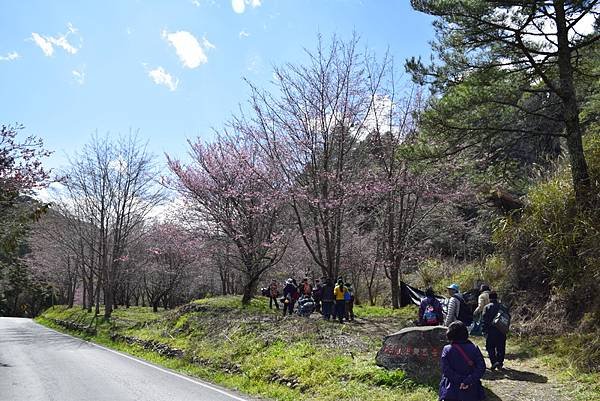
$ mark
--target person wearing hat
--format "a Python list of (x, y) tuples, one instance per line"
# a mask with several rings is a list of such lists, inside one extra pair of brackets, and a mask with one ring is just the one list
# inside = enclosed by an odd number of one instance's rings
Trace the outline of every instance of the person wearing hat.
[(283, 290), (284, 301), (283, 310), (283, 316), (285, 316), (287, 311), (289, 312), (289, 316), (293, 314), (294, 306), (297, 298), (298, 290), (294, 284), (294, 280), (292, 278), (288, 278), (285, 283), (285, 286)]
[(460, 288), (458, 284), (454, 283), (447, 287), (450, 298), (448, 302), (447, 310), (447, 314), (444, 322), (444, 326), (448, 327), (452, 322), (459, 320), (459, 316), (460, 310), (461, 305), (466, 305), (460, 293)]

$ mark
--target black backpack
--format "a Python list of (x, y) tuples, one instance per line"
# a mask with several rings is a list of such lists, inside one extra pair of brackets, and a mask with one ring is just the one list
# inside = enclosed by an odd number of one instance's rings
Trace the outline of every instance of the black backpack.
[(457, 319), (461, 321), (467, 326), (471, 325), (473, 322), (473, 312), (471, 308), (462, 298), (457, 296), (452, 296), (455, 298), (459, 301), (460, 306), (459, 307), (459, 313), (457, 317)]
[(506, 335), (510, 329), (511, 316), (507, 309), (504, 305), (500, 304), (498, 311), (494, 317), (493, 316), (492, 322), (493, 326), (501, 332)]

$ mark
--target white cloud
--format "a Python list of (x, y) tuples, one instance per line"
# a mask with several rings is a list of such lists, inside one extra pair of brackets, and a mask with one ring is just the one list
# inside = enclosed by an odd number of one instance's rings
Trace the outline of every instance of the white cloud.
[(201, 6), (199, 5), (201, 5), (199, 0), (192, 0), (191, 2), (194, 6), (199, 7)]
[(85, 82), (85, 70), (84, 72), (85, 67), (81, 67), (80, 69), (76, 69), (72, 70), (72, 74), (75, 80), (79, 85), (83, 85)]
[(590, 34), (594, 32), (595, 15), (593, 13), (589, 13), (584, 15), (573, 28), (570, 32), (570, 35), (574, 36), (576, 35), (585, 36)]
[(34, 191), (34, 198), (46, 203), (52, 202), (54, 201), (58, 201), (61, 196), (66, 193), (66, 187), (59, 182), (53, 182), (47, 187), (35, 190)]
[(231, 0), (231, 5), (234, 12), (238, 14), (242, 14), (245, 12), (246, 6), (247, 5), (251, 6), (252, 8), (256, 8), (261, 6), (263, 1), (259, 0)]
[(179, 80), (170, 75), (164, 68), (159, 66), (159, 67), (152, 70), (148, 71), (148, 74), (155, 84), (160, 85), (166, 86), (171, 91), (175, 91), (179, 83)]
[(205, 38), (202, 39), (204, 48), (200, 45), (199, 41), (189, 32), (185, 31), (169, 32), (163, 30), (161, 35), (166, 40), (175, 48), (177, 55), (185, 67), (192, 69), (196, 68), (203, 64), (207, 63), (208, 60), (204, 50), (205, 49), (213, 49), (216, 47)]
[(203, 37), (202, 40), (202, 44), (204, 48), (208, 50), (217, 48), (215, 46), (215, 45), (210, 42), (205, 38), (207, 37)]
[(20, 56), (17, 52), (13, 51), (8, 53), (4, 56), (0, 56), (0, 61), (13, 61), (19, 58), (20, 58)]
[(252, 54), (246, 61), (246, 70), (252, 73), (256, 74), (260, 73), (263, 69), (263, 61), (262, 57), (258, 54)]
[(243, 30), (241, 31), (240, 31), (238, 35), (240, 39), (245, 38), (250, 36), (250, 33), (249, 33), (244, 30)]
[(38, 47), (40, 47), (46, 56), (52, 56), (54, 52), (54, 49), (50, 41), (46, 40), (45, 38), (38, 34), (34, 32), (33, 34), (32, 32), (32, 39)]
[[(49, 57), (54, 54), (54, 48), (57, 47), (61, 48), (70, 54), (76, 54), (81, 47), (82, 38), (78, 35), (78, 30), (69, 22), (67, 26), (68, 31), (64, 34), (59, 34), (55, 36), (43, 36), (33, 31), (31, 38), (38, 47), (40, 47), (44, 54)], [(79, 47), (75, 47), (69, 42), (68, 37), (74, 34), (79, 36)]]
[(231, 4), (232, 8), (235, 13), (240, 14), (244, 13), (245, 9), (245, 1), (243, 0), (231, 0)]

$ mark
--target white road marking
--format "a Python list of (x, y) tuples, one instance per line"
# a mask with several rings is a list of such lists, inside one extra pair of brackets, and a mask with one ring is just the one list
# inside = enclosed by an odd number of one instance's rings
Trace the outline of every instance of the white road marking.
[(238, 401), (247, 401), (249, 400), (238, 397), (220, 389), (199, 381), (172, 371), (168, 370), (147, 362), (123, 353), (103, 346), (80, 338), (69, 335), (45, 326), (35, 322), (34, 323), (57, 333), (86, 343), (112, 353), (116, 354), (144, 365), (158, 370), (195, 384), (209, 389)]

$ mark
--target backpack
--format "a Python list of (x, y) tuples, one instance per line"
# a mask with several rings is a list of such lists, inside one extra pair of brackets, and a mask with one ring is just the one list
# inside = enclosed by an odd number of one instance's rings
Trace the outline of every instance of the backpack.
[(501, 332), (505, 335), (508, 333), (510, 326), (511, 316), (508, 311), (504, 305), (500, 305), (499, 309), (495, 316), (492, 320), (492, 325)]
[(461, 297), (455, 296), (454, 296), (459, 302), (460, 306), (459, 307), (459, 313), (456, 319), (461, 321), (467, 326), (471, 325), (473, 322), (473, 313), (471, 308)]
[(423, 319), (426, 325), (431, 326), (435, 326), (440, 324), (440, 323), (437, 316), (434, 306), (430, 304), (428, 304), (425, 308), (423, 315)]

